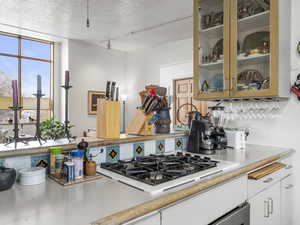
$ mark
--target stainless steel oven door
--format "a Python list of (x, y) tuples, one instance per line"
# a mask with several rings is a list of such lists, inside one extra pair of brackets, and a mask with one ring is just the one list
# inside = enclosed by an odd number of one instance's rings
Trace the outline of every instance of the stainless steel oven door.
[(225, 215), (220, 218), (212, 223), (208, 224), (211, 225), (250, 225), (250, 207), (249, 203), (245, 203), (245, 204), (237, 208)]

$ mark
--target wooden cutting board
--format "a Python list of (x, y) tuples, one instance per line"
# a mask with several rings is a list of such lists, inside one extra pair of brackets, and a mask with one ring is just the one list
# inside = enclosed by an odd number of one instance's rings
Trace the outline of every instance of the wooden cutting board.
[(268, 175), (273, 173), (274, 172), (286, 167), (286, 165), (282, 163), (276, 162), (270, 165), (253, 172), (249, 174), (248, 175), (248, 179), (258, 180)]

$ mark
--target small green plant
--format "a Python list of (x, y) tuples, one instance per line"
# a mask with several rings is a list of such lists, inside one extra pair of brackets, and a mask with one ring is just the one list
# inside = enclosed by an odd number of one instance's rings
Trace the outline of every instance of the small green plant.
[[(44, 139), (54, 139), (54, 140), (65, 137), (66, 136), (65, 131), (65, 127), (64, 123), (61, 122), (52, 118), (51, 119), (43, 121), (40, 126), (41, 134)], [(69, 125), (69, 129), (70, 128), (73, 126)]]

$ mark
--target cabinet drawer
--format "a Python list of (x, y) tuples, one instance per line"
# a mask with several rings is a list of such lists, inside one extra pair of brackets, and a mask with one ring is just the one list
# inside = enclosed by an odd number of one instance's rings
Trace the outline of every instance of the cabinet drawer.
[(223, 215), (227, 213), (238, 206), (242, 203), (246, 201), (247, 195), (247, 177), (243, 176), (216, 187), (208, 191), (178, 203), (178, 204), (171, 206), (161, 211), (162, 215), (162, 225), (181, 225), (185, 224), (192, 225), (206, 225), (217, 219)]
[(286, 165), (286, 166), (283, 170), (282, 178), (284, 178), (288, 176), (293, 174), (293, 166), (292, 157), (287, 157), (289, 158), (285, 158), (281, 160), (282, 163)]
[(248, 179), (248, 198), (250, 198), (254, 196), (263, 190), (274, 184), (279, 181), (280, 181), (283, 175), (284, 168), (283, 168), (258, 180), (256, 180)]

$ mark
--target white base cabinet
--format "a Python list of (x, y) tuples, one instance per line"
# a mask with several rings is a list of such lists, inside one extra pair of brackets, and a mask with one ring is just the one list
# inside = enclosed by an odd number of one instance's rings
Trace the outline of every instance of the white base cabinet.
[(292, 225), (293, 209), (294, 188), (293, 181), (293, 175), (290, 175), (282, 180), (281, 183), (281, 225)]
[(250, 224), (253, 225), (280, 225), (280, 182), (278, 182), (266, 190), (265, 190), (249, 200), (250, 206)]
[(198, 194), (194, 197), (190, 198), (168, 208), (162, 210), (162, 225), (181, 225), (185, 224), (192, 225), (206, 225), (217, 219), (227, 213), (241, 204), (246, 201), (247, 195), (247, 178), (248, 177), (245, 176), (235, 179), (206, 192)]

